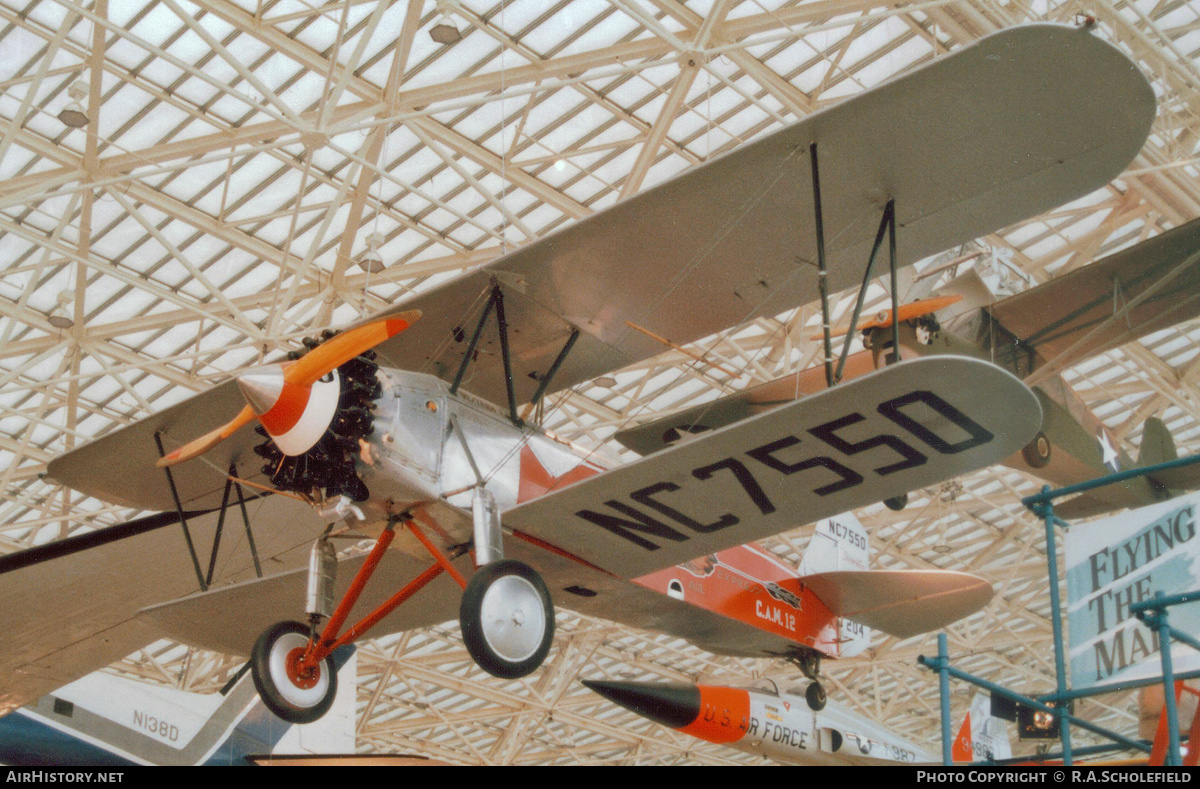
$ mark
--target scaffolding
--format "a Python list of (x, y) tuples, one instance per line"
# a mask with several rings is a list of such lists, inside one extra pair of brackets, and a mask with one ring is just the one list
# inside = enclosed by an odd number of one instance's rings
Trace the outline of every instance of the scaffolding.
[[(1182, 765), (1181, 742), (1176, 701), (1177, 683), (1200, 677), (1200, 670), (1176, 674), (1173, 669), (1170, 644), (1177, 641), (1200, 651), (1200, 641), (1171, 627), (1168, 614), (1169, 607), (1200, 601), (1200, 591), (1168, 595), (1160, 589), (1151, 599), (1131, 604), (1129, 612), (1158, 634), (1162, 667), (1161, 676), (1119, 682), (1075, 690), (1069, 687), (1066, 666), (1058, 567), (1056, 526), (1067, 528), (1069, 524), (1054, 514), (1054, 500), (1155, 473), (1200, 463), (1200, 454), (1189, 457), (1116, 473), (1055, 490), (1045, 485), (1040, 493), (1022, 499), (1022, 503), (1044, 521), (1055, 663), (1055, 692), (1032, 698), (952, 667), (946, 634), (938, 634), (938, 654), (935, 658), (919, 657), (917, 662), (939, 674), (941, 707), (942, 762), (947, 766), (953, 765), (949, 679), (953, 678), (969, 683), (1028, 708), (1053, 715), (1059, 723), (1061, 752), (1037, 757), (1045, 760), (1060, 759), (1064, 765), (1071, 766), (1075, 756), (1087, 756), (1117, 750), (1132, 750), (1157, 757), (1161, 753), (1165, 767)], [(1076, 699), (1156, 685), (1163, 685), (1166, 723), (1166, 745), (1157, 749), (1147, 740), (1130, 738), (1075, 716), (1070, 709)], [(1110, 744), (1073, 749), (1071, 741), (1071, 725), (1111, 740)], [(1193, 766), (1200, 749), (1194, 749), (1187, 761)]]

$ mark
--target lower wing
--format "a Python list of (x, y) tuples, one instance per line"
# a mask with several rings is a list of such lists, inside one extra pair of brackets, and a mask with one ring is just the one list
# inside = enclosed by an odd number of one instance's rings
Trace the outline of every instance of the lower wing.
[(1032, 392), (1014, 377), (987, 362), (961, 357), (922, 358), (895, 365), (796, 402), (701, 435), (689, 441), (522, 504), (504, 514), (505, 526), (554, 546), (612, 574), (631, 579), (730, 547), (771, 536), (798, 526), (917, 490), (1003, 460), (1026, 444), (1040, 428), (1041, 410)]
[[(249, 549), (250, 538), (239, 517), (230, 512), (224, 520), (221, 539), (216, 541), (220, 512), (187, 513), (187, 534), (174, 513), (166, 513), (0, 557), (0, 628), (6, 635), (0, 646), (0, 714), (19, 707), (70, 681), (117, 661), (163, 635), (154, 625), (137, 616), (141, 608), (200, 591), (199, 574), (208, 577), (211, 563), (213, 579), (228, 582), (256, 578), (254, 557)], [(256, 553), (267, 574), (305, 566), (311, 544), (324, 526), (308, 505), (279, 495), (247, 502)], [(195, 551), (195, 562), (188, 545), (189, 538)]]

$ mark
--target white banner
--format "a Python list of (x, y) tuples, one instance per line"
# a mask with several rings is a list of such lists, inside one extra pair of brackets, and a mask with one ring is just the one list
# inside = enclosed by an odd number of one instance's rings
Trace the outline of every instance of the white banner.
[[(1131, 604), (1152, 598), (1157, 590), (1169, 595), (1200, 589), (1200, 540), (1196, 540), (1196, 515), (1200, 508), (1200, 494), (1191, 494), (1102, 520), (1072, 527), (1067, 533), (1065, 545), (1072, 687), (1078, 689), (1161, 674), (1161, 658), (1157, 636), (1128, 612)], [(1192, 637), (1200, 635), (1200, 603), (1169, 608), (1169, 624)], [(1172, 649), (1173, 667), (1177, 672), (1200, 668), (1200, 652), (1178, 643)]]

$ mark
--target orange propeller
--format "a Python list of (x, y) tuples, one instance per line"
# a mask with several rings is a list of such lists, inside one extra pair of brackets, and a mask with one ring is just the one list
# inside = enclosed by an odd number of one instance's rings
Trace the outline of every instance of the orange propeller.
[[(271, 366), (282, 371), (282, 384), (293, 392), (301, 392), (303, 405), (304, 394), (315, 382), (347, 362), (411, 326), (422, 316), (420, 310), (411, 310), (388, 318), (379, 320), (336, 335), (292, 363)], [(264, 422), (269, 421), (270, 409), (259, 414), (251, 405), (247, 405), (228, 423), (170, 452), (156, 462), (159, 467), (171, 466), (198, 457), (211, 449), (257, 417)]]
[[(898, 313), (898, 322), (912, 320), (937, 311), (957, 302), (962, 299), (962, 295), (949, 295), (951, 296), (934, 297), (920, 300), (900, 306)], [(874, 328), (884, 328), (890, 326), (892, 322), (892, 310), (883, 310), (876, 315), (874, 319), (861, 323), (857, 328), (863, 331)], [(843, 336), (847, 330), (843, 328), (831, 333), (831, 337)], [(811, 339), (821, 339), (823, 335), (814, 335)]]

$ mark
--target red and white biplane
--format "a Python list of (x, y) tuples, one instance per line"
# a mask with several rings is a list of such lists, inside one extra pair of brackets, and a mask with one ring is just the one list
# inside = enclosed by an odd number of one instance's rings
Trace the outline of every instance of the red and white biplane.
[[(1028, 443), (1042, 424), (1037, 398), (1011, 374), (980, 360), (948, 356), (905, 361), (607, 471), (520, 417), (522, 406), (659, 353), (658, 335), (685, 344), (760, 316), (772, 316), (857, 283), (890, 230), (892, 270), (1087, 194), (1117, 176), (1140, 149), (1155, 111), (1154, 93), (1128, 57), (1083, 29), (1036, 24), (999, 33), (743, 147), (456, 279), (399, 302), (391, 312), (330, 337), (294, 360), (246, 371), (204, 393), (53, 460), (49, 476), (99, 499), (162, 514), (0, 558), (0, 624), (4, 631), (0, 701), (9, 710), (162, 636), (250, 658), (265, 703), (291, 722), (320, 718), (335, 693), (331, 651), (366, 634), (429, 626), (458, 616), (469, 652), (485, 670), (505, 678), (534, 672), (549, 651), (554, 628), (553, 605), (683, 637), (718, 653), (789, 657), (814, 676), (819, 658), (839, 654), (830, 630), (842, 614), (901, 636), (938, 628), (981, 607), (992, 593), (985, 581), (959, 572), (830, 572), (806, 582), (745, 543), (930, 485), (1001, 460)], [(662, 571), (708, 557), (739, 575), (721, 594), (677, 598)], [(374, 538), (370, 553), (337, 561), (334, 540)]]

